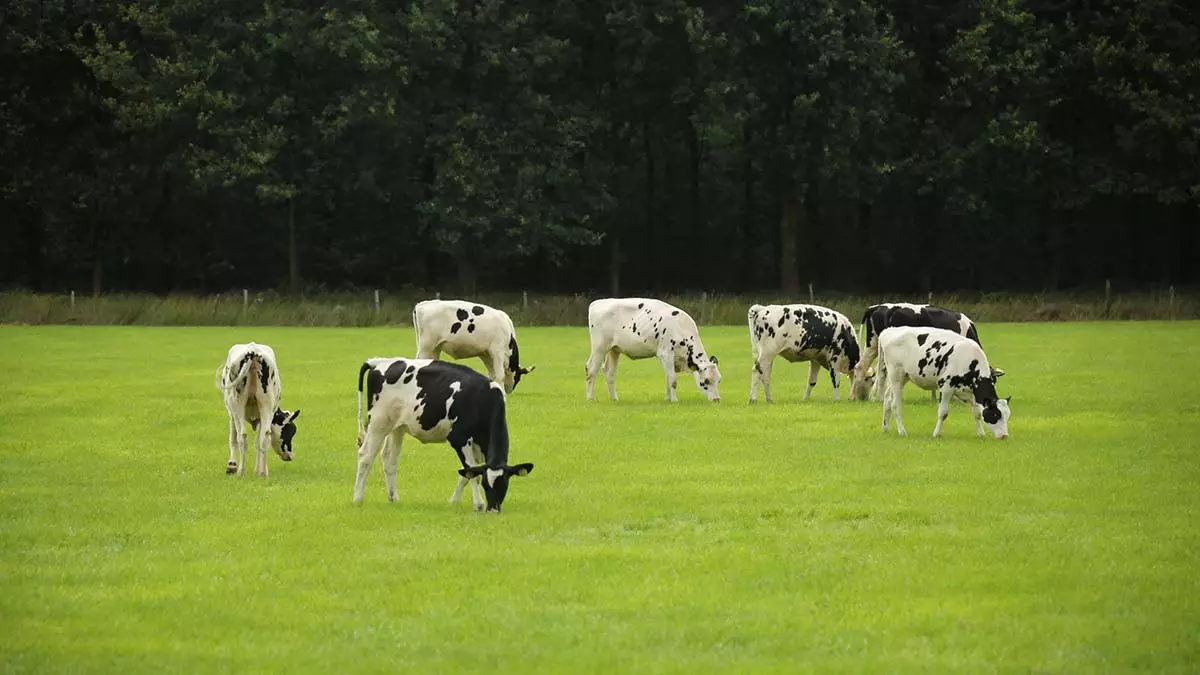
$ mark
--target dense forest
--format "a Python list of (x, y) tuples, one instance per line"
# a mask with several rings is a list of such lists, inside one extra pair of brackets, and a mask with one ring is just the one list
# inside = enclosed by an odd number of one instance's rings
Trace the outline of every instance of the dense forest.
[(361, 287), (543, 290), (626, 294), (649, 291), (778, 289), (793, 295), (808, 282), (844, 290), (1064, 289), (1115, 280), (1151, 284), (1200, 283), (1200, 3), (1193, 0), (640, 0), (434, 0), (298, 2), (294, 0), (10, 0), (0, 12), (0, 238), (0, 286), (38, 290), (216, 291), (245, 287), (307, 292)]

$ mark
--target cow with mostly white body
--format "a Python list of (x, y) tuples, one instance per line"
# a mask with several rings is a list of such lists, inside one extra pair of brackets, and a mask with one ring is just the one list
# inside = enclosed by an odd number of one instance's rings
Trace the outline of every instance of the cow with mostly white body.
[(242, 475), (245, 469), (248, 438), (245, 427), (248, 422), (257, 432), (255, 474), (267, 478), (267, 449), (269, 445), (285, 462), (293, 459), (292, 442), (297, 430), (295, 422), (301, 411), (291, 412), (281, 409), (282, 388), (279, 370), (273, 349), (268, 346), (251, 342), (244, 344), (235, 344), (229, 350), (226, 361), (216, 372), (216, 385), (222, 392), (230, 423), (230, 455), (226, 468), (226, 473)]
[(898, 435), (906, 435), (901, 415), (903, 387), (910, 380), (920, 388), (941, 394), (933, 437), (939, 437), (948, 414), (951, 399), (956, 398), (971, 406), (979, 437), (985, 436), (985, 426), (998, 438), (1007, 439), (1011, 397), (1000, 399), (994, 385), (1001, 374), (991, 367), (986, 355), (976, 342), (954, 331), (925, 327), (891, 327), (879, 334), (879, 364), (877, 376), (883, 383), (883, 431), (888, 432), (890, 417), (894, 415)]
[(455, 359), (480, 358), (492, 379), (503, 384), (506, 393), (512, 393), (522, 377), (536, 369), (521, 366), (515, 327), (507, 313), (489, 306), (469, 301), (436, 299), (419, 302), (415, 305), (412, 315), (417, 344), (416, 358), (437, 360), (443, 351)]
[(640, 298), (608, 298), (594, 301), (589, 305), (588, 318), (591, 347), (591, 353), (586, 365), (586, 397), (593, 401), (595, 378), (603, 366), (610, 397), (614, 401), (618, 399), (615, 387), (615, 377), (620, 356), (624, 355), (632, 359), (657, 358), (666, 374), (666, 397), (668, 401), (677, 401), (677, 373), (690, 372), (702, 393), (711, 401), (720, 401), (718, 385), (721, 379), (717, 357), (705, 352), (696, 323), (686, 312), (661, 300)]
[[(475, 511), (500, 512), (507, 493), (510, 476), (525, 476), (534, 469), (532, 463), (509, 465), (509, 436), (506, 418), (505, 393), (500, 384), (464, 365), (421, 359), (395, 358), (371, 358), (360, 367), (358, 387), (358, 460), (353, 502), (358, 505), (363, 501), (367, 477), (376, 458), (382, 449), (387, 494), (390, 501), (398, 500), (397, 476), (399, 456), (405, 435), (410, 435), (423, 443), (448, 442), (457, 454), (461, 464), (458, 483), (450, 499), (451, 503), (459, 503), (465, 484), (472, 483)], [(366, 380), (367, 421), (364, 427), (363, 414), (364, 375)]]
[(777, 355), (790, 362), (809, 361), (808, 385), (802, 398), (807, 401), (817, 382), (819, 371), (823, 367), (829, 371), (833, 387), (833, 399), (839, 400), (840, 375), (852, 373), (860, 358), (860, 351), (854, 326), (847, 317), (831, 309), (813, 305), (762, 305), (754, 304), (747, 310), (753, 362), (749, 403), (757, 402), (758, 389), (761, 384), (768, 403), (772, 402), (771, 387), (772, 364)]

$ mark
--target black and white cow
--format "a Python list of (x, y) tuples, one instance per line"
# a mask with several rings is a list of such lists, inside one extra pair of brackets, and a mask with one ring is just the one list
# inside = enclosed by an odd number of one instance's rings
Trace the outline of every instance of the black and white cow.
[(934, 439), (939, 436), (948, 414), (951, 399), (956, 398), (972, 407), (978, 435), (983, 438), (985, 425), (998, 438), (1007, 439), (1011, 397), (1000, 399), (994, 386), (999, 375), (989, 364), (987, 357), (978, 343), (953, 331), (926, 327), (890, 327), (879, 334), (879, 379), (883, 381), (883, 431), (888, 432), (890, 416), (894, 414), (898, 435), (907, 435), (901, 417), (903, 387), (910, 380), (920, 388), (941, 393), (937, 422), (933, 432)]
[(820, 368), (825, 367), (830, 373), (835, 401), (839, 399), (839, 382), (841, 374), (851, 374), (861, 357), (854, 325), (848, 318), (840, 313), (824, 307), (799, 304), (766, 306), (755, 304), (748, 309), (748, 322), (753, 360), (751, 378), (750, 403), (756, 403), (760, 383), (768, 403), (772, 402), (771, 387), (772, 364), (777, 355), (791, 362), (806, 361), (810, 363), (808, 382), (803, 398), (807, 402), (816, 383)]
[(697, 325), (687, 313), (663, 301), (643, 298), (607, 298), (591, 302), (588, 313), (591, 344), (591, 353), (586, 366), (586, 394), (588, 400), (594, 400), (594, 385), (597, 374), (603, 365), (610, 398), (614, 401), (618, 399), (615, 387), (615, 378), (619, 357), (623, 354), (634, 360), (655, 357), (659, 360), (666, 374), (666, 396), (668, 401), (676, 401), (677, 372), (691, 372), (697, 385), (710, 401), (720, 401), (718, 386), (721, 379), (717, 357), (707, 354), (700, 339)]
[(527, 368), (521, 367), (515, 328), (511, 318), (503, 311), (475, 302), (441, 299), (418, 302), (413, 309), (413, 322), (417, 343), (416, 358), (437, 360), (443, 351), (456, 359), (479, 357), (493, 380), (503, 383), (506, 393), (512, 393), (523, 375), (533, 372), (536, 366)]
[[(382, 448), (388, 497), (393, 502), (398, 499), (397, 472), (400, 452), (405, 433), (423, 443), (448, 442), (455, 450), (462, 465), (459, 481), (450, 499), (451, 503), (459, 502), (465, 484), (472, 483), (475, 511), (486, 510), (499, 513), (507, 492), (510, 476), (525, 476), (535, 468), (532, 463), (508, 465), (509, 437), (506, 419), (505, 394), (500, 384), (463, 365), (425, 359), (371, 358), (361, 366), (358, 384), (358, 460), (353, 502), (358, 505), (363, 501), (367, 475)], [(363, 375), (367, 380), (367, 424), (363, 422)]]
[(247, 421), (258, 433), (256, 444), (256, 475), (268, 477), (267, 448), (269, 444), (283, 461), (291, 461), (293, 457), (292, 442), (297, 430), (295, 422), (301, 411), (289, 412), (280, 408), (282, 389), (279, 371), (274, 352), (270, 346), (252, 343), (233, 345), (229, 350), (225, 364), (216, 371), (216, 386), (221, 390), (230, 421), (230, 455), (226, 468), (226, 473), (242, 475), (245, 467), (248, 438), (245, 428)]
[[(976, 325), (966, 314), (930, 305), (899, 302), (901, 303), (882, 303), (868, 307), (864, 313), (862, 323), (863, 336), (861, 341), (863, 352), (862, 357), (854, 373), (852, 385), (853, 398), (865, 401), (869, 396), (871, 384), (868, 373), (878, 354), (878, 335), (887, 328), (900, 326), (931, 327), (954, 331), (980, 344)], [(877, 397), (881, 389), (881, 380), (877, 377), (874, 381), (874, 387)]]

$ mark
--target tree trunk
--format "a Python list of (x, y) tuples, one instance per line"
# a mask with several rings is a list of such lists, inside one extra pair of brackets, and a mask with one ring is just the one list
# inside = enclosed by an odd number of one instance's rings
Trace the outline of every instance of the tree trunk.
[(458, 280), (460, 292), (466, 297), (474, 296), (476, 292), (477, 278), (477, 269), (472, 258), (469, 255), (460, 253), (456, 258)]
[(657, 287), (657, 263), (655, 253), (655, 164), (652, 144), (650, 136), (650, 123), (643, 121), (643, 147), (645, 155), (646, 167), (645, 179), (646, 183), (646, 205), (645, 209), (646, 227), (645, 247), (649, 286)]
[(620, 235), (614, 232), (610, 234), (610, 251), (609, 266), (610, 292), (613, 297), (619, 297), (620, 293)]
[(797, 259), (797, 227), (800, 211), (800, 206), (795, 187), (787, 177), (781, 182), (780, 201), (780, 243), (779, 252), (781, 290), (788, 299), (798, 296), (800, 288)]
[(289, 274), (289, 291), (291, 295), (296, 296), (300, 294), (301, 281), (298, 255), (295, 210), (295, 196), (288, 199), (288, 252)]
[(754, 261), (753, 221), (754, 201), (754, 174), (753, 163), (750, 149), (752, 140), (749, 125), (743, 125), (743, 151), (745, 155), (743, 160), (742, 173), (743, 189), (740, 219), (740, 234), (742, 261), (742, 272), (740, 282), (744, 289), (754, 287), (757, 282)]

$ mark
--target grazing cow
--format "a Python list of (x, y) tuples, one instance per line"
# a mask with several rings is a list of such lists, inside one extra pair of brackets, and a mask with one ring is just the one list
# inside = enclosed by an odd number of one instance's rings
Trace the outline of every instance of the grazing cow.
[(503, 383), (506, 393), (512, 393), (523, 375), (533, 372), (536, 366), (527, 368), (521, 367), (515, 329), (512, 320), (505, 312), (482, 304), (458, 300), (439, 300), (420, 301), (413, 309), (413, 321), (417, 342), (416, 358), (437, 360), (443, 351), (456, 359), (479, 357), (493, 380)]
[[(852, 383), (852, 397), (863, 401), (868, 398), (872, 383), (867, 372), (878, 355), (878, 337), (886, 328), (899, 326), (932, 327), (955, 331), (979, 344), (978, 332), (974, 323), (970, 318), (959, 312), (924, 304), (900, 303), (881, 303), (867, 308), (863, 316), (862, 358), (854, 372)], [(881, 380), (877, 376), (873, 383), (877, 397), (880, 392)], [(936, 391), (932, 395), (936, 400)]]
[(301, 411), (289, 412), (280, 408), (282, 389), (278, 367), (272, 347), (251, 342), (246, 344), (235, 344), (230, 348), (225, 364), (216, 371), (216, 386), (223, 391), (224, 402), (230, 418), (230, 456), (226, 469), (226, 473), (242, 475), (245, 467), (248, 438), (245, 428), (246, 421), (258, 432), (256, 444), (256, 475), (267, 477), (267, 448), (269, 444), (284, 462), (293, 459), (292, 442), (297, 430), (295, 422)]
[(781, 356), (789, 362), (806, 361), (810, 363), (808, 383), (803, 399), (807, 401), (816, 383), (820, 368), (824, 367), (830, 372), (835, 401), (839, 400), (839, 386), (840, 374), (850, 374), (858, 363), (860, 354), (855, 328), (846, 316), (825, 307), (801, 304), (764, 306), (755, 304), (747, 310), (753, 361), (749, 403), (756, 403), (760, 383), (768, 403), (772, 402), (771, 387), (772, 364), (775, 356)]
[(666, 396), (668, 401), (676, 401), (677, 372), (691, 371), (697, 385), (710, 401), (720, 401), (718, 386), (721, 379), (717, 357), (705, 353), (696, 324), (686, 312), (660, 300), (636, 298), (609, 298), (593, 301), (589, 307), (589, 327), (591, 342), (591, 354), (586, 367), (587, 400), (594, 400), (594, 385), (597, 374), (603, 364), (610, 397), (614, 401), (618, 399), (615, 388), (615, 378), (619, 357), (623, 354), (634, 360), (657, 356), (666, 374)]
[[(486, 509), (490, 512), (500, 513), (511, 475), (525, 476), (534, 469), (532, 463), (508, 465), (509, 440), (505, 408), (505, 394), (500, 384), (463, 365), (424, 359), (371, 358), (361, 366), (358, 384), (358, 437), (359, 455), (353, 501), (357, 505), (363, 501), (366, 479), (378, 453), (383, 450), (385, 476), (389, 501), (397, 501), (397, 467), (403, 439), (406, 433), (423, 443), (447, 441), (456, 452), (462, 465), (459, 481), (450, 499), (451, 504), (459, 502), (465, 484), (472, 483), (475, 511)], [(367, 424), (363, 423), (363, 375), (367, 378)], [(481, 478), (484, 496), (480, 493)]]
[(901, 417), (903, 387), (910, 380), (923, 389), (940, 392), (941, 396), (933, 437), (937, 438), (948, 415), (951, 398), (956, 398), (971, 406), (979, 437), (984, 437), (984, 424), (998, 438), (1007, 439), (1011, 397), (999, 399), (994, 383), (1001, 374), (991, 367), (983, 350), (976, 342), (953, 331), (926, 327), (890, 327), (879, 334), (879, 367), (878, 378), (884, 381), (883, 404), (883, 431), (888, 432), (890, 416), (894, 413), (898, 435), (907, 435)]

